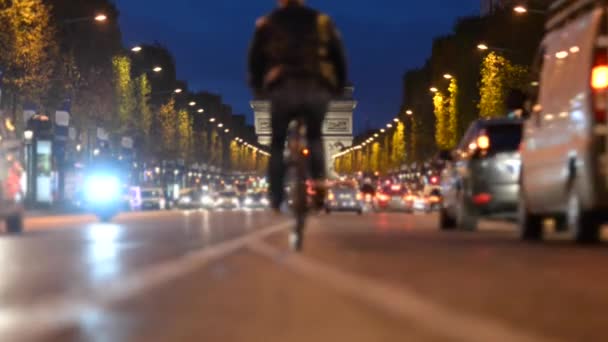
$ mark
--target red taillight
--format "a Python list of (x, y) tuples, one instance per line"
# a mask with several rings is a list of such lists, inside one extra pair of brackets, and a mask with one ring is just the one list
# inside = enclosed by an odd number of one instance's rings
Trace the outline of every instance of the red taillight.
[(602, 48), (600, 49), (596, 49), (594, 59), (594, 67), (592, 68), (590, 84), (593, 92), (593, 110), (595, 114), (596, 122), (601, 123), (606, 122), (606, 112), (608, 109), (608, 102), (607, 98), (608, 94), (608, 51)]
[(378, 200), (382, 201), (383, 202), (390, 200), (388, 199), (390, 198), (386, 195), (382, 194), (378, 194), (377, 196)]
[(473, 203), (476, 205), (484, 205), (488, 204), (492, 200), (492, 196), (490, 194), (486, 193), (480, 193), (482, 194), (478, 194), (473, 197)]
[(310, 150), (306, 148), (302, 150), (302, 155), (308, 157), (310, 154)]

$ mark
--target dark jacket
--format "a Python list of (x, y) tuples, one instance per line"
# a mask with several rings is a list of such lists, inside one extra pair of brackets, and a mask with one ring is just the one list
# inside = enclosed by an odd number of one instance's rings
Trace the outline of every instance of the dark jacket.
[(294, 4), (276, 10), (267, 16), (259, 19), (256, 25), (256, 31), (249, 51), (249, 83), (256, 93), (260, 93), (273, 87), (287, 79), (316, 79), (336, 94), (341, 93), (346, 84), (346, 61), (343, 46), (339, 34), (330, 18), (326, 15), (308, 7)]

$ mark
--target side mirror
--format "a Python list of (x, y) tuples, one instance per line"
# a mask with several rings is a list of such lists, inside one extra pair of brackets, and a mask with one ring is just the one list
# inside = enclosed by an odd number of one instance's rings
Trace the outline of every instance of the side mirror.
[(453, 157), (452, 152), (451, 150), (443, 150), (439, 152), (438, 159), (444, 161), (449, 162), (453, 161)]

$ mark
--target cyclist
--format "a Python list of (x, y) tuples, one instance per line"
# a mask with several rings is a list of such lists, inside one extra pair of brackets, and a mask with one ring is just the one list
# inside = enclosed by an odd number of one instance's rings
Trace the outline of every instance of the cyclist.
[(347, 75), (344, 51), (340, 36), (332, 21), (328, 16), (306, 6), (303, 0), (278, 0), (279, 7), (267, 16), (258, 19), (255, 34), (249, 51), (249, 82), (257, 97), (271, 100), (271, 122), (272, 128), (271, 157), (269, 171), (271, 202), (273, 209), (278, 210), (284, 199), (284, 188), (285, 168), (283, 155), (289, 123), (295, 118), (302, 118), (306, 124), (308, 145), (310, 150), (311, 177), (315, 183), (315, 205), (321, 208), (326, 192), (323, 181), (325, 174), (325, 161), (322, 140), (322, 126), (331, 98), (341, 95), (346, 84)]

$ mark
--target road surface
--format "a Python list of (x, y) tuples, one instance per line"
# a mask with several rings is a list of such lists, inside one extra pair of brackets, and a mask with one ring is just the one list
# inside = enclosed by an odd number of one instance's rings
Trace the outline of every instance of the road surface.
[(513, 224), (484, 222), (478, 232), (438, 232), (436, 216), (395, 213), (359, 215), (347, 213), (315, 216), (310, 222), (302, 255), (295, 255), (286, 247), (290, 219), (265, 212), (241, 212), (173, 211), (123, 214), (113, 224), (98, 224), (92, 216), (35, 217), (26, 222), (27, 232), (20, 236), (0, 235), (0, 341), (434, 341), (594, 341), (605, 340), (608, 302), (608, 246), (578, 246), (563, 236), (552, 235), (545, 243), (534, 244), (518, 242)]

